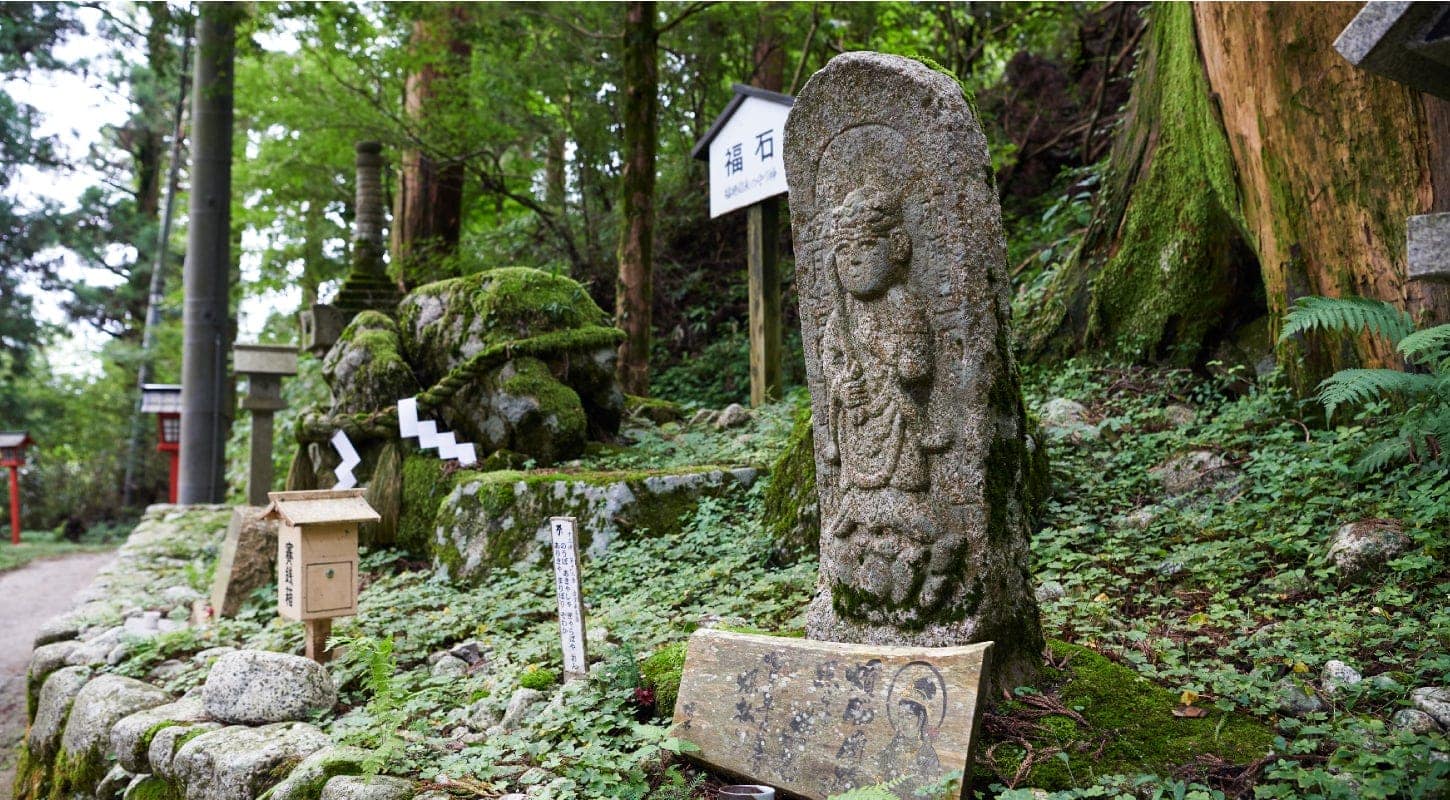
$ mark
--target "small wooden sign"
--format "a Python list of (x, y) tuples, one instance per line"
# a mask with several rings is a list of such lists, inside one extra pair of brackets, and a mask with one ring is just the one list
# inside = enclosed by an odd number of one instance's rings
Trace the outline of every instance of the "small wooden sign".
[(555, 581), (565, 680), (569, 681), (587, 677), (587, 647), (583, 606), (579, 579), (578, 540), (575, 520), (571, 517), (552, 517), (550, 521)]
[(713, 767), (816, 800), (853, 789), (895, 780), (892, 790), (901, 798), (912, 798), (916, 789), (934, 784), (956, 769), (969, 775), (984, 658), (992, 643), (946, 648), (893, 647), (836, 643), (700, 630), (690, 640), (671, 733), (700, 747), (695, 757)]

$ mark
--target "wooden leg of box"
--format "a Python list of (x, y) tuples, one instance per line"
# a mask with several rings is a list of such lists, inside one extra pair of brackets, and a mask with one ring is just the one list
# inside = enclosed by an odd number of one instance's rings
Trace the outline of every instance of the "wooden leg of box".
[(304, 621), (305, 656), (321, 664), (327, 663), (331, 655), (331, 651), (327, 649), (326, 643), (331, 632), (332, 622), (331, 617)]

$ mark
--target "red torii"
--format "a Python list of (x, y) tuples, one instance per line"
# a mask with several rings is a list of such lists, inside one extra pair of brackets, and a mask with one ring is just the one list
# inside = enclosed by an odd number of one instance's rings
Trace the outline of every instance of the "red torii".
[(11, 544), (19, 544), (21, 534), (20, 511), (20, 498), (18, 478), (18, 471), (25, 463), (25, 449), (35, 443), (25, 430), (14, 432), (0, 432), (0, 466), (9, 467), (9, 483), (10, 515), (12, 531)]

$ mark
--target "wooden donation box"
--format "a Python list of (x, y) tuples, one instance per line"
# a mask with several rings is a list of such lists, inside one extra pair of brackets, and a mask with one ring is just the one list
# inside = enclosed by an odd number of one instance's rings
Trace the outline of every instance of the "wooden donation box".
[(291, 620), (306, 621), (353, 615), (357, 609), (358, 577), (358, 529), (361, 522), (377, 522), (381, 516), (363, 499), (364, 489), (270, 492), (270, 503), (263, 517), (278, 520), (278, 604), (280, 616)]

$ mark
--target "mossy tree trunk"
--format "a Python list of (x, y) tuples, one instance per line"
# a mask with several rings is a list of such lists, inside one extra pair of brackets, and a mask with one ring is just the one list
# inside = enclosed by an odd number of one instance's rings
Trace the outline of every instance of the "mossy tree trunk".
[[(1358, 295), (1394, 301), (1433, 320), (1448, 309), (1446, 289), (1406, 281), (1405, 218), (1450, 201), (1450, 191), (1435, 193), (1435, 175), (1444, 178), (1450, 126), (1438, 138), (1427, 120), (1448, 105), (1352, 67), (1333, 50), (1332, 41), (1358, 10), (1358, 4), (1154, 4), (1123, 131), (1113, 150), (1095, 216), (1080, 249), (1049, 286), (1040, 312), (1023, 324), (1025, 350), (1037, 357), (1107, 349), (1144, 360), (1202, 364), (1217, 343), (1254, 318), (1268, 312), (1272, 337), (1293, 299), (1307, 294)], [(1330, 351), (1320, 342), (1282, 354), (1301, 388), (1337, 367), (1392, 362), (1392, 355), (1367, 338)]]
[(624, 163), (621, 179), (621, 233), (618, 249), (618, 278), (616, 290), (616, 325), (626, 333), (626, 340), (620, 345), (618, 371), (624, 392), (647, 397), (649, 390), (649, 357), (653, 295), (652, 286), (655, 173), (658, 95), (657, 51), (659, 35), (655, 2), (626, 2), (623, 41), (623, 117)]

